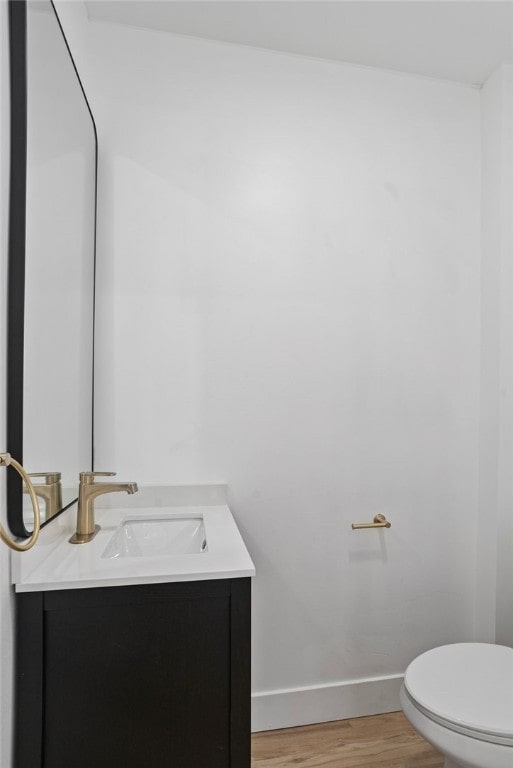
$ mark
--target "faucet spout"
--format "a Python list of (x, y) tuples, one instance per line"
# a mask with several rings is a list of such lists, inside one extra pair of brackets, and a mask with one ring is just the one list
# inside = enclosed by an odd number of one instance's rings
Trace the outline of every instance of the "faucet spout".
[(124, 492), (132, 495), (138, 491), (137, 483), (131, 482), (129, 483), (96, 483), (86, 486), (87, 490), (84, 495), (89, 499), (92, 499), (96, 497), (107, 493)]
[(95, 482), (95, 478), (101, 476), (112, 476), (116, 473), (104, 472), (81, 472), (80, 477), (79, 495), (77, 513), (77, 530), (69, 540), (73, 544), (87, 543), (92, 540), (100, 529), (100, 525), (95, 525), (94, 512), (94, 499), (100, 495), (117, 492), (125, 492), (131, 495), (138, 491), (137, 483), (133, 482), (124, 483), (108, 482)]

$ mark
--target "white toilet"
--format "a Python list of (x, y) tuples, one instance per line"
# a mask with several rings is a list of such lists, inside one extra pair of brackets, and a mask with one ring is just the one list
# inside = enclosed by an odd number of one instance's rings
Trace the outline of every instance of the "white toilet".
[(513, 768), (513, 649), (497, 645), (474, 643), (463, 643), (440, 647), (422, 654), (408, 666), (401, 692), (401, 705), (406, 716), (415, 729), (445, 757), (445, 768)]

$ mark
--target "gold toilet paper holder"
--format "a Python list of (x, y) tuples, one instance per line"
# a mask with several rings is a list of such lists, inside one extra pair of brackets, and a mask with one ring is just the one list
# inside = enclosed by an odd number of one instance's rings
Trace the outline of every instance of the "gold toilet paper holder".
[(352, 529), (354, 530), (374, 528), (390, 528), (391, 524), (386, 518), (383, 514), (377, 514), (374, 518), (372, 523), (352, 523)]

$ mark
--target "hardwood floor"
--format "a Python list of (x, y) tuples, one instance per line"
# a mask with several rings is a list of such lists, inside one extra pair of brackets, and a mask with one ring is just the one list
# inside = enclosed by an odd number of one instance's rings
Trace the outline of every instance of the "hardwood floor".
[(444, 759), (413, 730), (401, 712), (388, 714), (255, 734), (252, 741), (252, 768), (443, 768)]

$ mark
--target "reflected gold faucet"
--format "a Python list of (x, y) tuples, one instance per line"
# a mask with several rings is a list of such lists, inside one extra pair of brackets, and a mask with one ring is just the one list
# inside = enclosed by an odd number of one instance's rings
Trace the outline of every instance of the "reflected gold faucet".
[(79, 495), (77, 513), (77, 526), (76, 531), (68, 541), (73, 544), (87, 543), (93, 539), (100, 529), (100, 525), (95, 525), (94, 514), (94, 499), (98, 496), (103, 494), (123, 491), (134, 495), (138, 490), (137, 483), (94, 482), (96, 477), (110, 477), (115, 476), (115, 472), (80, 472)]
[[(45, 514), (44, 519), (47, 520), (54, 516), (59, 511), (62, 509), (62, 497), (61, 472), (39, 472), (37, 473), (29, 473), (29, 478), (44, 478), (44, 482), (38, 483), (33, 483), (34, 492), (39, 497), (45, 501)], [(24, 487), (24, 494), (29, 492)]]

